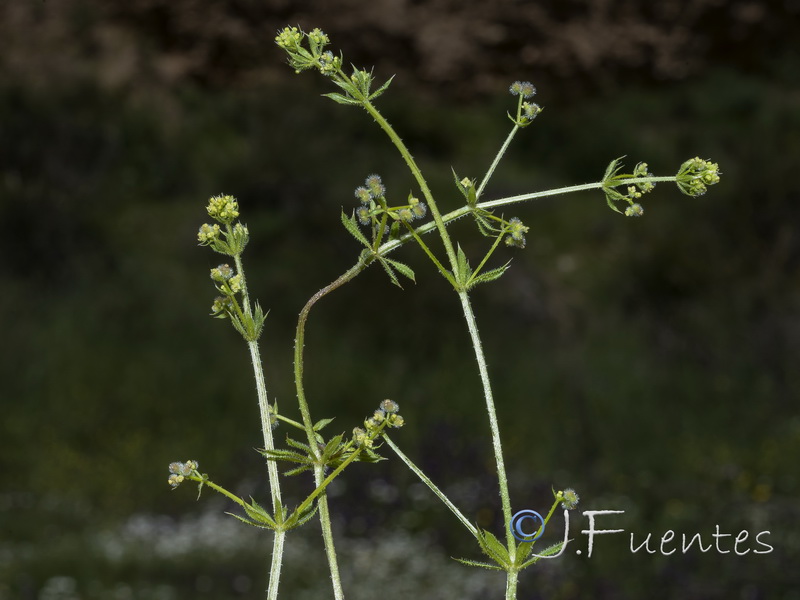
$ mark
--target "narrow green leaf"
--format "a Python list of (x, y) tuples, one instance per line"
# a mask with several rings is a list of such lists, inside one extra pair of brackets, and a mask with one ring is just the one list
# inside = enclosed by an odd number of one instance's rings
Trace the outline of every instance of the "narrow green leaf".
[(270, 514), (260, 506), (251, 498), (252, 504), (245, 504), (243, 508), (248, 516), (255, 522), (265, 525), (269, 528), (273, 529), (277, 527), (277, 524)]
[(535, 553), (538, 555), (523, 563), (519, 566), (520, 570), (532, 565), (539, 561), (541, 558), (558, 554), (560, 552), (564, 543), (563, 541), (555, 544), (546, 548), (543, 551)]
[(356, 100), (342, 95), (337, 93), (332, 92), (330, 93), (322, 94), (323, 96), (328, 98), (340, 104), (347, 105), (359, 105), (360, 103)]
[(346, 230), (358, 241), (362, 244), (371, 249), (371, 245), (359, 228), (357, 224), (354, 216), (348, 217), (342, 210), (341, 215), (341, 221)]
[(411, 280), (415, 282), (415, 274), (413, 270), (407, 265), (396, 260), (386, 259), (398, 272), (406, 277)]
[(477, 203), (477, 193), (474, 184), (468, 188), (467, 199), (468, 205), (471, 207), (475, 207)]
[(485, 530), (478, 530), (478, 540), (481, 547), (484, 552), (504, 569), (507, 569), (510, 563), (508, 550), (492, 533)]
[(494, 570), (498, 570), (502, 571), (502, 568), (494, 564), (477, 561), (466, 559), (450, 557), (457, 561), (468, 566), (479, 567)]
[(294, 512), (285, 520), (284, 526), (286, 530), (293, 529), (306, 523), (317, 511), (317, 503), (315, 502), (301, 513)]
[(612, 194), (613, 190), (603, 189), (605, 194), (607, 203), (609, 207), (614, 211), (622, 214), (622, 212), (613, 202), (620, 200)]
[(313, 462), (308, 456), (296, 452), (285, 450), (263, 450), (265, 451), (260, 451), (263, 456), (269, 460), (285, 460), (287, 461), (305, 464), (309, 464)]
[(603, 177), (603, 181), (605, 182), (611, 179), (621, 168), (620, 161), (625, 157), (623, 156), (618, 158), (611, 161), (608, 166), (605, 172)]
[(507, 269), (510, 263), (510, 261), (501, 267), (490, 270), (482, 273), (473, 279), (470, 285), (470, 289), (477, 285), (482, 283), (486, 283), (497, 279), (503, 275)]
[(340, 447), (342, 442), (343, 436), (344, 435), (340, 434), (335, 436), (328, 441), (322, 453), (322, 458), (325, 459), (332, 457)]
[(317, 511), (318, 506), (317, 503), (313, 503), (312, 507), (303, 512), (298, 519), (294, 527), (298, 527), (304, 524), (314, 516)]
[(453, 168), (451, 167), (452, 172), (454, 177), (455, 184), (457, 188), (468, 201), (468, 192), (466, 188), (461, 184), (461, 181)]
[(303, 465), (287, 471), (283, 473), (285, 476), (292, 476), (300, 474), (306, 471), (310, 471), (312, 467), (309, 465)]
[(472, 273), (465, 254), (459, 244), (457, 246), (457, 267), (458, 271), (456, 274), (456, 281), (463, 287), (469, 279)]
[(399, 282), (391, 267), (387, 261), (387, 259), (379, 258), (379, 261), (390, 278), (393, 284), (396, 285), (402, 289), (402, 285)]
[(313, 430), (315, 431), (319, 431), (329, 424), (335, 419), (333, 418), (324, 418), (316, 422), (313, 426)]
[(311, 454), (311, 449), (309, 445), (298, 441), (291, 438), (287, 435), (286, 439), (286, 443), (290, 446), (304, 451), (308, 454)]
[(383, 85), (369, 96), (370, 101), (375, 99), (381, 95), (388, 88), (395, 76), (396, 75), (392, 75)]
[(248, 525), (259, 528), (266, 529), (274, 530), (274, 528), (267, 525), (256, 522), (250, 520), (233, 513), (228, 512), (227, 514), (239, 520)]

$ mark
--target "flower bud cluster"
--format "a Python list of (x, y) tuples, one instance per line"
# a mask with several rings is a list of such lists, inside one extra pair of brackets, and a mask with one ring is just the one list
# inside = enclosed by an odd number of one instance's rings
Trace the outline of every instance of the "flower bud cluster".
[(408, 222), (426, 217), (427, 211), (427, 205), (409, 193), (407, 204), (389, 208), (386, 201), (386, 189), (380, 176), (375, 173), (367, 177), (364, 185), (356, 188), (354, 194), (361, 204), (356, 210), (356, 216), (359, 222), (365, 226), (372, 224), (374, 234), (377, 234), (382, 214), (386, 216), (387, 220), (391, 219), (393, 223)]
[(509, 91), (512, 96), (518, 96), (519, 100), (516, 118), (511, 119), (520, 127), (524, 127), (530, 124), (542, 111), (542, 107), (535, 103), (527, 101), (536, 94), (536, 88), (532, 83), (528, 82), (516, 81), (510, 85)]
[(216, 252), (230, 256), (240, 255), (249, 240), (249, 233), (246, 226), (238, 222), (232, 226), (234, 220), (239, 216), (239, 207), (238, 202), (233, 196), (227, 195), (210, 197), (207, 207), (208, 214), (219, 223), (201, 225), (198, 232), (198, 240), (201, 246), (209, 246)]
[(374, 440), (386, 427), (399, 428), (404, 425), (404, 418), (398, 414), (399, 406), (396, 402), (390, 399), (385, 399), (380, 404), (377, 410), (369, 417), (364, 422), (365, 429), (357, 426), (353, 431), (353, 442), (358, 446), (363, 446), (367, 448), (373, 448)]
[(519, 218), (513, 217), (507, 222), (506, 227), (508, 234), (505, 241), (508, 246), (514, 246), (520, 248), (524, 248), (526, 244), (526, 239), (524, 234), (529, 231), (529, 227), (525, 226)]
[[(295, 27), (287, 27), (277, 33), (275, 43), (287, 53), (290, 64), (298, 74), (302, 70), (317, 69), (324, 75), (331, 76), (340, 71), (342, 63), (341, 57), (336, 57), (332, 52), (323, 50), (330, 42), (329, 37), (321, 30), (317, 28), (306, 34)], [(308, 41), (308, 47), (304, 46), (304, 41)]]
[(192, 475), (199, 475), (197, 471), (199, 467), (199, 463), (193, 460), (189, 460), (185, 462), (172, 462), (169, 466), (170, 475), (168, 479), (168, 483), (173, 489), (178, 487), (186, 478)]
[(720, 181), (718, 164), (696, 157), (686, 161), (682, 164), (676, 177), (676, 182), (679, 188), (684, 194), (695, 197), (705, 194), (708, 186), (718, 183)]

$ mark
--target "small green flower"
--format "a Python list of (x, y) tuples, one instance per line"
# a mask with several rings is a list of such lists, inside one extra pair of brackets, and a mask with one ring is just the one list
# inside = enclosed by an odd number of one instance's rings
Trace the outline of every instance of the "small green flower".
[(228, 280), (228, 284), (232, 292), (237, 293), (242, 290), (243, 280), (241, 274), (238, 274), (233, 276)]
[(219, 296), (215, 298), (211, 308), (212, 316), (223, 318), (229, 312), (233, 309), (233, 304), (231, 298), (226, 296)]
[(421, 219), (425, 217), (427, 213), (427, 206), (424, 202), (420, 202), (415, 198), (413, 199), (418, 201), (412, 205), (411, 210), (413, 213), (415, 218)]
[(522, 105), (522, 117), (525, 121), (527, 123), (535, 119), (543, 110), (541, 106), (535, 103), (525, 102)]
[(360, 202), (364, 204), (368, 204), (372, 200), (372, 196), (370, 190), (365, 187), (361, 186), (356, 189), (354, 195)]
[(359, 221), (363, 225), (368, 225), (371, 221), (371, 216), (369, 207), (365, 206), (361, 206), (356, 209), (356, 215)]
[(579, 496), (573, 488), (568, 488), (559, 493), (562, 500), (562, 506), (564, 509), (571, 510), (577, 507), (579, 500)]
[(353, 428), (353, 441), (356, 446), (363, 446), (367, 448), (371, 448), (373, 444), (373, 440), (369, 438), (369, 437), (365, 430), (359, 427)]
[(644, 212), (642, 205), (637, 203), (634, 203), (627, 207), (624, 212), (625, 216), (641, 217)]
[(231, 224), (233, 220), (239, 216), (238, 203), (235, 197), (228, 195), (215, 196), (210, 198), (207, 208), (208, 214), (213, 218), (223, 224)]
[(412, 221), (415, 217), (414, 212), (409, 208), (404, 208), (397, 211), (397, 216), (401, 221), (408, 222)]
[(390, 399), (386, 399), (381, 402), (380, 406), (381, 410), (385, 411), (387, 413), (396, 413), (399, 409), (398, 403)]
[(174, 462), (169, 464), (169, 470), (171, 474), (168, 479), (168, 483), (173, 489), (179, 486), (185, 479), (187, 477), (193, 474), (199, 467), (198, 461), (189, 460), (184, 463), (182, 462)]
[(209, 225), (211, 224), (204, 224), (199, 228), (198, 235), (198, 240), (202, 246), (206, 246), (211, 244), (219, 238), (220, 232), (220, 226), (217, 224)]
[(313, 46), (323, 47), (331, 42), (329, 38), (320, 28), (314, 28), (307, 36), (309, 41)]
[(278, 33), (275, 39), (276, 44), (283, 49), (295, 51), (301, 47), (301, 43), (303, 39), (303, 34), (299, 31), (297, 27), (286, 27)]
[(341, 70), (342, 58), (335, 56), (331, 51), (325, 51), (319, 58), (319, 64), (320, 62), (319, 70), (323, 75), (330, 76)]
[(508, 236), (505, 241), (508, 246), (515, 246), (520, 248), (524, 248), (526, 244), (526, 239), (524, 234), (528, 232), (529, 228), (523, 224), (519, 218), (515, 217), (508, 221), (507, 228), (508, 226)]
[(398, 414), (390, 414), (387, 418), (388, 423), (390, 427), (397, 428), (401, 428), (404, 424), (404, 418)]
[(380, 176), (376, 174), (372, 174), (367, 177), (365, 181), (365, 185), (373, 199), (379, 198), (384, 196), (386, 191), (385, 187), (383, 184)]
[(679, 189), (685, 194), (695, 197), (702, 195), (707, 192), (707, 186), (716, 184), (720, 181), (718, 164), (696, 157), (683, 163), (676, 177)]
[(530, 99), (536, 92), (535, 86), (531, 83), (527, 82), (516, 81), (510, 85), (509, 92), (514, 96), (521, 96), (526, 99)]
[(210, 274), (211, 278), (215, 281), (221, 283), (230, 279), (234, 274), (234, 270), (227, 264), (222, 264), (217, 267), (211, 269)]

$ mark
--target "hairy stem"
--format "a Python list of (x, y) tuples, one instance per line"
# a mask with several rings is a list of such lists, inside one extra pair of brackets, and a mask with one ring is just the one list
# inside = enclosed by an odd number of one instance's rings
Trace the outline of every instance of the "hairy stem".
[[(295, 338), (294, 359), (294, 369), (295, 381), (298, 403), (302, 417), (303, 425), (307, 435), (309, 445), (316, 458), (319, 458), (316, 437), (303, 385), (304, 358), (303, 357), (305, 330), (306, 323), (311, 309), (321, 298), (354, 278), (368, 265), (369, 261), (360, 261), (329, 285), (321, 289), (310, 298), (299, 314)], [(333, 585), (334, 596), (336, 600), (344, 600), (344, 594), (341, 583), (332, 531), (331, 521), (326, 493), (321, 493), (318, 500), (318, 508), (323, 538)], [(315, 484), (318, 488), (324, 480), (324, 466), (317, 464), (314, 469)]]
[[(483, 388), (487, 414), (489, 422), (500, 493), (509, 556), (515, 556), (516, 548), (515, 540), (509, 526), (512, 517), (507, 475), (505, 468), (498, 422), (487, 365), (475, 318), (468, 295), (465, 291), (460, 291), (459, 296), (475, 354)], [(508, 570), (507, 577), (506, 600), (512, 600), (516, 598), (517, 574), (516, 570)]]
[(405, 144), (385, 118), (369, 101), (365, 100), (362, 105), (389, 137), (400, 153), (418, 184), (431, 212), (435, 226), (438, 230), (453, 271), (456, 271), (457, 262), (454, 247), (433, 195), (422, 173)]
[(408, 456), (403, 453), (400, 449), (388, 436), (384, 434), (384, 439), (386, 442), (411, 471), (415, 473), (423, 483), (431, 489), (434, 493), (451, 511), (472, 535), (477, 537), (477, 529), (435, 484), (424, 473), (421, 469), (414, 464)]
[(515, 122), (514, 126), (498, 152), (476, 191), (476, 197), (480, 199), (480, 197), (493, 174), (497, 166), (507, 150), (517, 131), (521, 128)]
[[(257, 394), (264, 446), (266, 450), (275, 450), (272, 432), (272, 426), (265, 379), (257, 341), (252, 340), (247, 342), (256, 384)], [(271, 557), (267, 595), (268, 600), (277, 600), (282, 566), (285, 532), (276, 530), (273, 541), (273, 549)], [(273, 514), (275, 514), (281, 505), (281, 494), (279, 474), (275, 461), (267, 461), (268, 475), (271, 493)], [(234, 258), (237, 271), (243, 278), (243, 303), (245, 313), (250, 317), (251, 309), (241, 255), (237, 254)]]

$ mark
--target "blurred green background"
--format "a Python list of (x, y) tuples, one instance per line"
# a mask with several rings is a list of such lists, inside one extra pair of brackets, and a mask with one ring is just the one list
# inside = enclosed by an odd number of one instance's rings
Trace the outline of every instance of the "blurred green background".
[[(254, 391), (245, 345), (227, 324), (207, 318), (214, 291), (207, 273), (220, 259), (195, 243), (209, 195), (237, 195), (253, 239), (244, 257), (252, 292), (270, 312), (261, 344), (269, 390), (285, 414), (295, 416), (291, 353), (296, 316), (306, 299), (354, 263), (359, 248), (339, 224), (339, 211), (354, 208), (353, 190), (371, 172), (381, 173), (391, 195), (417, 191), (393, 148), (365, 114), (319, 97), (331, 89), (315, 74), (294, 75), (271, 40), (283, 24), (323, 28), (356, 66), (374, 66), (378, 80), (398, 75), (378, 106), (410, 146), (445, 211), (459, 205), (450, 170), (480, 178), (508, 132), (509, 82), (531, 79), (546, 110), (515, 142), (486, 192), (488, 198), (598, 180), (610, 160), (626, 154), (628, 167), (645, 160), (655, 174), (673, 174), (684, 160), (696, 155), (719, 162), (723, 180), (704, 197), (692, 200), (664, 184), (644, 200), (645, 218), (629, 220), (609, 211), (599, 193), (578, 194), (513, 208), (531, 229), (525, 251), (503, 251), (497, 262), (514, 259), (503, 279), (472, 294), (492, 371), (515, 509), (547, 510), (551, 486), (576, 488), (583, 499), (571, 525), (575, 542), (566, 556), (523, 573), (519, 598), (800, 598), (799, 492), (800, 210), (800, 58), (795, 47), (799, 2), (424, 2), (339, 0), (300, 7), (284, 1), (66, 0), (2, 3), (0, 16), (0, 217), (3, 223), (0, 478), (0, 598), (263, 598), (270, 537), (223, 515), (233, 507), (206, 493), (197, 503), (192, 489), (168, 490), (167, 463), (192, 458), (215, 480), (242, 495), (267, 498)], [(395, 255), (415, 267), (418, 282), (398, 291), (374, 268), (322, 301), (312, 313), (307, 338), (307, 391), (315, 418), (337, 417), (329, 431), (350, 431), (386, 396), (399, 402), (408, 425), (392, 436), (475, 522), (500, 534), (503, 527), (480, 388), (458, 303), (416, 248)], [(351, 598), (480, 598), (501, 593), (502, 577), (458, 565), (449, 556), (479, 558), (477, 549), (449, 513), (392, 456), (386, 463), (352, 466), (331, 490), (346, 587)], [(628, 534), (701, 533), (707, 546), (716, 527), (734, 535), (769, 530), (770, 554), (630, 553)], [(283, 585), (287, 599), (331, 597), (317, 524), (290, 535)], [(625, 510), (597, 525), (627, 532), (598, 537), (588, 559), (582, 510)], [(475, 258), (487, 244), (467, 222), (452, 228)], [(300, 502), (311, 482), (302, 477), (287, 483), (289, 502)]]

